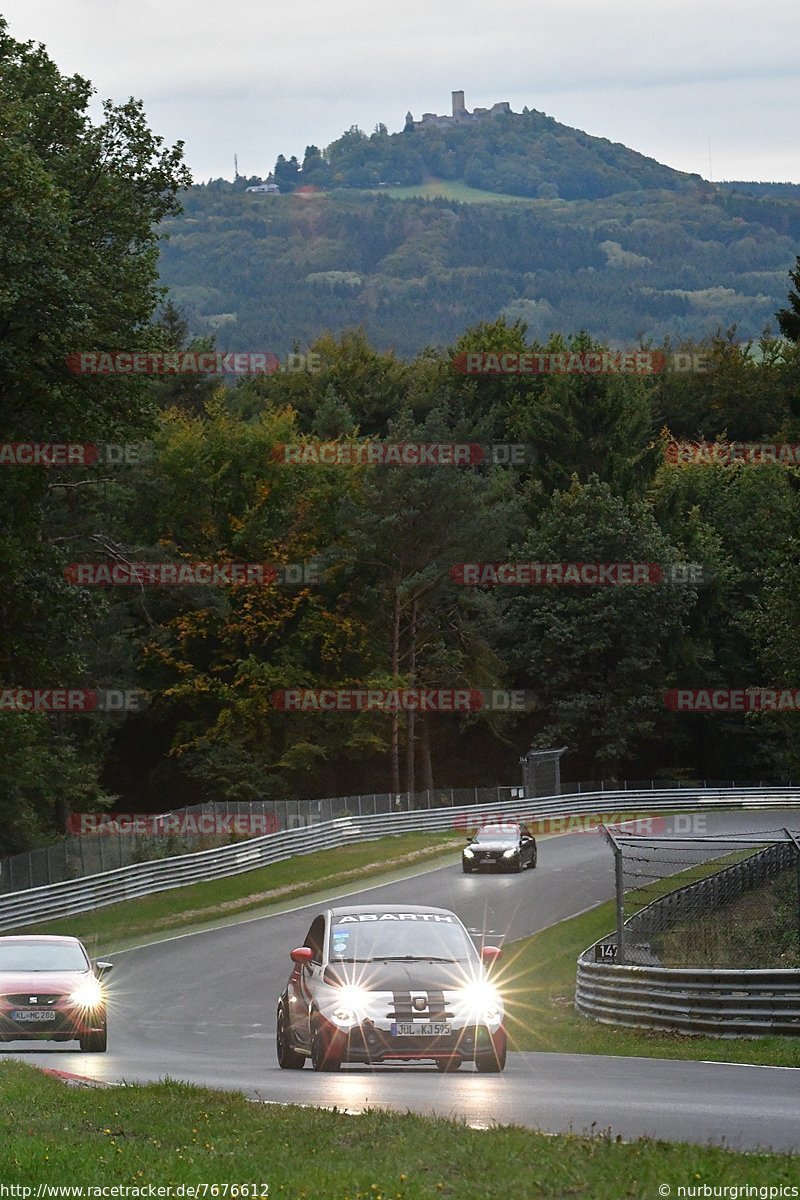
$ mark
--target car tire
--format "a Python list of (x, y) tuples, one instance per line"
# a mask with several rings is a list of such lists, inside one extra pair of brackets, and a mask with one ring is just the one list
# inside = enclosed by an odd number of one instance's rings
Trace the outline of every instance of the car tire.
[(475, 1061), (477, 1071), (483, 1073), (498, 1073), (503, 1071), (506, 1064), (506, 1059), (505, 1052), (498, 1056), (492, 1052), (476, 1056)]
[(458, 1071), (460, 1068), (462, 1060), (458, 1057), (452, 1057), (454, 1058), (440, 1059), (435, 1059), (436, 1066), (439, 1071), (448, 1073)]
[(514, 873), (520, 873), (522, 870), (522, 862), (520, 856), (512, 866), (511, 869)]
[(288, 1015), (283, 999), (278, 1006), (276, 1022), (276, 1046), (278, 1063), (280, 1068), (293, 1070), (302, 1069), (305, 1063), (305, 1057), (293, 1049), (290, 1044)]
[(327, 1072), (338, 1071), (341, 1065), (341, 1058), (331, 1052), (325, 1043), (319, 1019), (314, 1019), (312, 1023), (311, 1040), (311, 1062), (314, 1070)]
[(535, 869), (537, 865), (537, 853), (535, 849), (529, 864), (530, 869)]
[(505, 1032), (502, 1028), (491, 1049), (475, 1055), (475, 1063), (477, 1071), (483, 1073), (495, 1073), (502, 1072), (506, 1066), (507, 1048), (507, 1040)]
[(468, 865), (462, 861), (462, 870), (464, 874), (472, 873), (473, 867)]
[(99, 1031), (93, 1031), (79, 1038), (79, 1043), (81, 1052), (95, 1053), (105, 1053), (107, 1049), (107, 1026), (104, 1021), (103, 1028)]

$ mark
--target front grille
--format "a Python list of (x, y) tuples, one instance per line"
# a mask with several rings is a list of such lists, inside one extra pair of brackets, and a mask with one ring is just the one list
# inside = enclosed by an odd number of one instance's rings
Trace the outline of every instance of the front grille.
[[(387, 1018), (391, 1021), (426, 1021), (449, 1020), (455, 1015), (446, 1006), (443, 991), (429, 990), (425, 992), (394, 992), (393, 997), (393, 1006), (387, 1012)], [(414, 998), (426, 998), (426, 1005), (422, 1008), (416, 1008), (413, 1003)]]
[(23, 993), (6, 995), (5, 999), (10, 1004), (16, 1007), (34, 1008), (38, 1007), (51, 1006), (60, 1000), (64, 998), (64, 994), (58, 994), (38, 993), (33, 990)]

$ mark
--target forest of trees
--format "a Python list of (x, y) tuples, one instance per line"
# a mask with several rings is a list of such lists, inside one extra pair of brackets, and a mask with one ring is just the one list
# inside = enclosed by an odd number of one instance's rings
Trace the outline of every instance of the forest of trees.
[(701, 338), (736, 323), (741, 338), (758, 338), (766, 327), (774, 328), (774, 312), (785, 296), (785, 277), (800, 244), (800, 200), (714, 190), (710, 185), (685, 190), (642, 189), (598, 200), (464, 203), (446, 199), (397, 199), (348, 191), (250, 196), (233, 184), (221, 181), (193, 188), (182, 197), (184, 213), (164, 220), (160, 275), (196, 335), (214, 335), (221, 347), (266, 346), (282, 354), (331, 330), (363, 325), (372, 345), (410, 358), (432, 344), (444, 349), (468, 326), (500, 318), (524, 320), (532, 336), (544, 341), (553, 333), (587, 329), (602, 340), (624, 345), (638, 339)]
[(390, 134), (382, 123), (369, 136), (355, 125), (322, 152), (314, 145), (307, 147), (301, 163), (296, 157), (279, 156), (272, 176), (284, 192), (301, 186), (365, 188), (417, 184), (427, 176), (460, 181), (488, 191), (526, 197), (577, 199), (593, 199), (642, 188), (688, 189), (701, 182), (700, 176), (676, 171), (623, 146), (564, 125), (544, 113), (526, 108), (522, 114), (498, 113), (479, 120), (446, 127), (431, 126)]
[[(702, 340), (708, 371), (641, 376), (612, 374), (468, 375), (454, 368), (456, 356), (469, 352), (592, 351), (606, 346), (594, 331), (542, 335), (511, 316), (461, 324), (447, 344), (403, 356), (374, 343), (342, 298), (341, 321), (307, 342), (315, 368), (227, 380), (209, 376), (75, 375), (68, 358), (80, 350), (209, 350), (213, 344), (158, 290), (156, 229), (175, 224), (177, 200), (187, 183), (179, 145), (169, 150), (149, 132), (139, 105), (107, 106), (102, 126), (87, 122), (88, 84), (61, 76), (44, 53), (15, 43), (0, 25), (0, 52), (6, 77), (3, 203), (0, 386), (5, 443), (147, 443), (150, 451), (128, 465), (6, 467), (0, 475), (2, 688), (142, 688), (150, 704), (127, 715), (0, 711), (0, 855), (52, 837), (69, 811), (105, 806), (163, 809), (205, 799), (313, 797), (401, 787), (516, 782), (519, 756), (532, 746), (566, 745), (564, 778), (786, 778), (800, 768), (800, 713), (688, 714), (669, 710), (663, 696), (672, 687), (799, 687), (800, 487), (797, 467), (776, 463), (693, 464), (670, 461), (669, 438), (800, 443), (800, 261), (783, 254), (781, 333), (744, 344), (734, 327)], [(365, 687), (515, 688), (532, 694), (522, 713), (420, 714), (284, 712), (272, 699), (277, 689)], [(457, 467), (297, 466), (281, 461), (281, 446), (318, 441), (525, 443), (536, 451), (526, 464)], [(465, 587), (451, 577), (458, 562), (697, 562), (706, 581), (618, 587)], [(105, 588), (76, 586), (70, 563), (319, 563), (318, 579), (298, 584)], [(243, 253), (237, 232), (219, 232), (220, 261), (242, 291), (293, 241), (292, 220), (314, 223), (311, 207), (267, 215), (251, 206), (247, 218), (259, 232)], [(441, 218), (468, 230), (472, 210), (406, 208), (420, 262), (435, 258)], [(482, 248), (481, 281), (507, 259), (526, 226), (511, 213)], [(375, 208), (373, 261), (395, 253), (389, 207)], [(345, 207), (336, 219), (366, 254), (364, 231)], [(255, 323), (233, 349), (273, 349)], [(199, 213), (197, 191), (188, 193), (184, 237)], [(639, 229), (635, 246), (659, 256), (658, 242)], [(534, 222), (532, 241), (558, 253)], [(394, 278), (411, 279), (411, 263)]]

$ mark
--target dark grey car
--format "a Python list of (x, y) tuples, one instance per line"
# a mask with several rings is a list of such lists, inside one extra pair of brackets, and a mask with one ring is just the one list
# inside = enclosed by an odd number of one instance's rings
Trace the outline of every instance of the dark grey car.
[(507, 870), (519, 872), (525, 867), (535, 868), (537, 861), (537, 848), (535, 839), (526, 826), (512, 823), (486, 824), (471, 838), (462, 852), (462, 868), (465, 874), (478, 870)]

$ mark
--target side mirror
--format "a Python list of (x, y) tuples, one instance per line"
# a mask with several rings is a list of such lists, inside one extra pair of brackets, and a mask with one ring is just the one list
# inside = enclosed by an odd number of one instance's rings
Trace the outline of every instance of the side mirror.
[(98, 960), (95, 964), (95, 969), (101, 976), (106, 973), (112, 970), (114, 965), (113, 963), (106, 961)]
[(502, 949), (494, 946), (484, 946), (481, 951), (481, 957), (483, 962), (488, 966), (489, 966), (502, 956)]
[(303, 946), (292, 950), (290, 956), (293, 962), (300, 964), (305, 963), (307, 964), (311, 962), (313, 957), (313, 951), (308, 947)]

